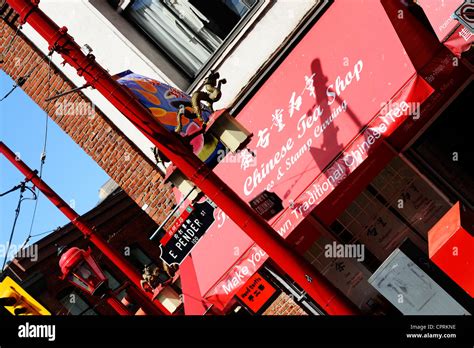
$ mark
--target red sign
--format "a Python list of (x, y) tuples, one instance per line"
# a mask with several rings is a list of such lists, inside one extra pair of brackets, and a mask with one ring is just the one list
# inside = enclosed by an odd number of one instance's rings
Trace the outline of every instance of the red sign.
[(472, 216), (468, 216), (468, 212), (464, 212), (458, 201), (431, 229), (428, 234), (429, 254), (430, 259), (454, 281), (467, 292), (470, 296), (474, 298), (474, 264), (473, 260), (474, 250), (474, 242)]
[(255, 273), (245, 284), (236, 295), (245, 305), (255, 313), (257, 313), (273, 295), (277, 290), (258, 273)]

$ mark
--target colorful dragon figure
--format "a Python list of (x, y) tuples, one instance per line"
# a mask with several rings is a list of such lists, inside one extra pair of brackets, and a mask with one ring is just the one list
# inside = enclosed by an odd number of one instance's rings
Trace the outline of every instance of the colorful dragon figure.
[(142, 104), (149, 109), (152, 114), (154, 119), (169, 131), (177, 133), (184, 138), (189, 139), (194, 153), (211, 168), (215, 166), (220, 152), (225, 150), (224, 145), (216, 138), (210, 134), (203, 132), (203, 127), (208, 122), (212, 112), (207, 106), (201, 104), (200, 114), (199, 118), (194, 111), (191, 97), (185, 93), (173, 87), (150, 78), (136, 74), (130, 71), (126, 71), (116, 76), (119, 83), (129, 88)]

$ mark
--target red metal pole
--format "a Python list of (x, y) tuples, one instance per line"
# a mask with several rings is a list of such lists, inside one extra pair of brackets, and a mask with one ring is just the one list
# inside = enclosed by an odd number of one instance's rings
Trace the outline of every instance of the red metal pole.
[(119, 315), (124, 316), (129, 316), (133, 315), (125, 306), (125, 305), (121, 303), (118, 299), (113, 296), (113, 294), (107, 294), (106, 301)]
[(58, 26), (44, 13), (37, 6), (40, 1), (20, 0), (7, 0), (8, 4), (20, 15), (20, 20), (28, 23), (50, 44), (49, 49), (54, 50), (60, 54), (66, 63), (70, 64), (91, 86), (95, 88), (132, 122), (135, 126), (197, 186), (212, 200), (246, 233), (262, 248), (266, 251), (270, 258), (291, 277), (329, 314), (339, 314), (346, 315), (358, 313), (353, 304), (320, 274), (315, 270), (313, 266), (291, 248), (273, 229), (270, 225), (257, 214), (230, 188), (197, 157), (185, 145), (176, 135), (169, 132), (154, 120), (149, 110), (138, 101), (133, 94), (114, 80), (107, 71), (97, 63), (92, 55), (85, 55), (71, 36), (67, 34), (67, 28)]
[[(131, 264), (119, 253), (115, 250), (111, 248), (109, 244), (92, 229), (70, 206), (33, 171), (22, 161), (0, 140), (0, 152), (30, 181), (66, 216), (70, 219), (73, 224), (108, 258), (120, 269), (135, 286), (141, 289), (141, 277)], [(148, 308), (154, 308), (153, 314), (161, 314), (172, 315), (159, 301), (154, 301), (150, 298), (154, 295), (143, 291), (146, 296), (142, 297), (152, 302), (155, 306), (148, 306)]]

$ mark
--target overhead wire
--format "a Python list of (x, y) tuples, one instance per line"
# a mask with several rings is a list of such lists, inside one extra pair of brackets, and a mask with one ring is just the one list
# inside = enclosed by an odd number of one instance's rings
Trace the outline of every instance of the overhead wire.
[[(14, 234), (16, 229), (17, 222), (21, 211), (21, 205), (24, 200), (37, 199), (36, 192), (35, 194), (34, 190), (26, 185), (27, 181), (25, 180), (13, 189), (20, 189), (20, 194), (17, 206), (15, 210), (15, 215), (13, 223), (8, 242), (4, 257), (3, 263), (1, 269), (2, 273), (5, 268)], [(33, 194), (33, 198), (24, 198), (24, 193), (27, 189)], [(8, 191), (12, 193), (12, 190)]]
[(7, 191), (0, 194), (0, 197), (4, 196), (12, 192), (16, 191), (16, 190), (21, 188), (21, 184), (15, 186), (14, 187)]
[(0, 102), (4, 101), (6, 99), (14, 92), (16, 88), (21, 87), (22, 87), (31, 76), (36, 69), (39, 65), (40, 65), (41, 61), (40, 59), (28, 72), (25, 76), (20, 76), (11, 89), (11, 90), (6, 93), (0, 100)]
[[(49, 122), (48, 109), (45, 112), (45, 126), (42, 151), (40, 159), (40, 167), (38, 175), (40, 182), (42, 179), (43, 170), (46, 159), (48, 135), (48, 128)], [(38, 195), (34, 205), (32, 217), (28, 234), (25, 241), (22, 245), (26, 246), (33, 236), (32, 233), (34, 225), (38, 204), (40, 195), (40, 191), (35, 187), (35, 191), (38, 190)], [(51, 59), (53, 51), (48, 54), (48, 67), (47, 88), (49, 92), (51, 89), (51, 67), (52, 59)]]
[[(10, 248), (21, 207), (21, 204), (23, 200), (23, 194), (27, 188), (33, 193), (35, 202), (28, 235), (21, 247), (22, 250), (32, 238), (46, 233), (32, 235), (37, 210), (40, 192), (36, 186), (34, 186), (34, 191), (22, 183), (22, 184), (16, 186), (10, 190), (0, 195), (0, 197), (17, 189), (21, 189), (20, 199), (16, 211), (13, 227), (9, 239), (7, 250), (1, 270), (3, 271), (7, 260), (8, 252)], [(6, 93), (0, 100), (1, 102), (8, 98), (18, 87), (22, 87), (32, 75), (43, 60), (39, 59), (37, 63), (28, 71), (26, 75), (20, 76), (13, 86), (11, 90)], [(45, 110), (45, 127), (42, 151), (40, 159), (39, 179), (41, 180), (43, 172), (43, 168), (46, 160), (48, 133), (49, 118), (48, 113), (49, 110)], [(6, 56), (13, 46), (15, 39), (18, 35), (22, 27), (20, 24), (17, 28), (13, 36), (5, 49), (0, 56), (0, 63), (3, 63)], [(51, 57), (55, 50), (51, 50), (48, 55), (48, 66), (47, 89), (49, 93), (51, 90), (51, 65), (52, 61)]]

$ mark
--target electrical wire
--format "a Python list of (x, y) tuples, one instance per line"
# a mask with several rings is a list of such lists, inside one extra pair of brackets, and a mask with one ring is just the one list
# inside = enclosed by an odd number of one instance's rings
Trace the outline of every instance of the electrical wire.
[(30, 237), (26, 239), (21, 246), (20, 245), (19, 251), (23, 250), (26, 246), (27, 243), (33, 238), (48, 234), (49, 234), (58, 230), (59, 228), (58, 226), (58, 228), (50, 230), (40, 233), (29, 236)]
[[(4, 269), (7, 261), (9, 252), (14, 235), (18, 218), (20, 214), (21, 210), (21, 205), (24, 200), (37, 199), (36, 192), (35, 194), (34, 190), (26, 185), (27, 181), (24, 181), (19, 184), (20, 194), (18, 202), (17, 207), (15, 210), (15, 215), (9, 239), (2, 266), (1, 271), (3, 272)], [(24, 198), (24, 193), (27, 189), (28, 190), (33, 194), (33, 198)]]
[[(45, 129), (44, 134), (42, 151), (40, 159), (40, 167), (38, 176), (40, 181), (42, 180), (43, 168), (46, 160), (46, 156), (48, 136), (48, 128), (49, 122), (48, 109), (45, 112)], [(40, 195), (40, 191), (35, 187), (35, 191), (38, 190), (38, 195), (36, 200), (34, 206), (32, 217), (28, 234), (22, 248), (27, 245), (27, 244), (31, 239), (33, 237), (32, 233), (34, 225), (38, 204)], [(51, 65), (52, 59), (51, 59), (53, 51), (48, 54), (48, 70), (47, 85), (48, 91), (51, 91)]]
[(14, 92), (16, 88), (21, 87), (22, 87), (31, 76), (37, 67), (40, 65), (41, 61), (41, 60), (35, 64), (26, 75), (19, 77), (18, 79), (13, 86), (11, 90), (4, 95), (0, 100), (0, 102), (4, 101), (6, 99)]
[(4, 196), (21, 188), (21, 184), (14, 186), (13, 188), (5, 192), (0, 194), (0, 197)]
[[(34, 187), (34, 191), (26, 186), (26, 181), (21, 184), (6, 192), (0, 195), (0, 197), (13, 191), (19, 188), (21, 191), (20, 197), (16, 211), (14, 222), (10, 236), (7, 249), (1, 270), (3, 271), (7, 260), (8, 252), (10, 248), (19, 214), (20, 214), (21, 204), (24, 199), (23, 194), (27, 188), (33, 193), (35, 202), (28, 235), (21, 247), (20, 250), (23, 249), (32, 238), (47, 233), (43, 233), (32, 235), (38, 204), (40, 192), (36, 186)], [(7, 98), (14, 92), (16, 88), (23, 86), (32, 75), (38, 66), (42, 63), (42, 59), (38, 59), (40, 60), (29, 70), (27, 74), (18, 78), (11, 90), (4, 95), (0, 100), (0, 102), (4, 101)], [(46, 157), (49, 118), (48, 113), (49, 110), (45, 110), (45, 127), (42, 151), (40, 161), (39, 179), (41, 180)], [(16, 37), (17, 37), (22, 26), (21, 25), (17, 27), (14, 35), (3, 52), (0, 57), (0, 63), (3, 63), (6, 56), (13, 46)], [(51, 57), (55, 50), (51, 50), (48, 55), (48, 70), (47, 87), (49, 93), (51, 90), (51, 65), (52, 61)]]
[(60, 228), (59, 227), (51, 230), (50, 230), (40, 233), (32, 235), (31, 234), (31, 238), (37, 237), (43, 235), (48, 234), (52, 232), (56, 231)]

